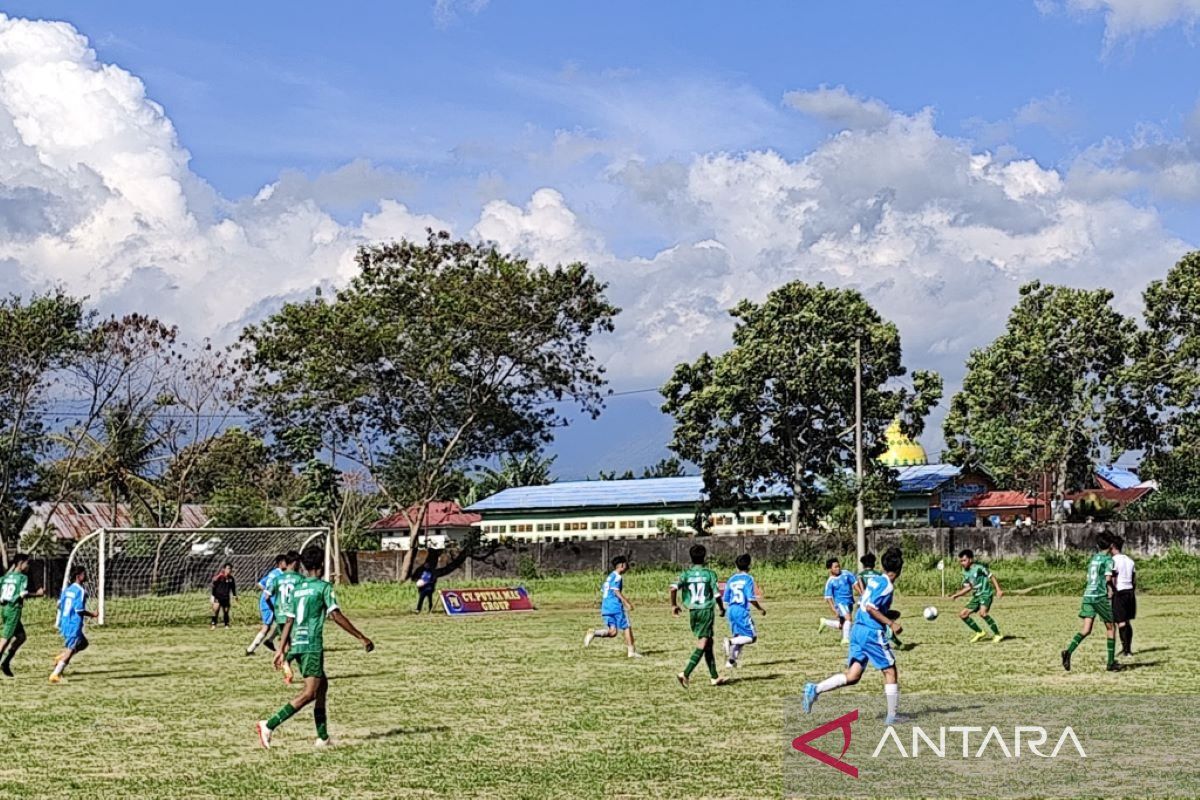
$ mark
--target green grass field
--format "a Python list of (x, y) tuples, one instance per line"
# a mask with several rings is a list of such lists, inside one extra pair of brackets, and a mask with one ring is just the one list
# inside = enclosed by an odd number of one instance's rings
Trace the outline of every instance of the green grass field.
[[(4, 742), (0, 797), (454, 797), (608, 797), (737, 798), (778, 797), (782, 791), (781, 747), (784, 713), (807, 681), (824, 677), (843, 666), (844, 651), (833, 631), (818, 636), (815, 620), (825, 608), (814, 596), (821, 569), (767, 568), (759, 574), (768, 613), (730, 686), (710, 688), (701, 665), (688, 692), (673, 680), (693, 647), (685, 620), (671, 617), (666, 602), (667, 573), (630, 573), (626, 591), (636, 606), (632, 618), (644, 660), (630, 661), (617, 641), (603, 639), (584, 651), (581, 634), (598, 623), (595, 596), (598, 574), (528, 581), (538, 612), (464, 619), (412, 614), (412, 587), (349, 587), (339, 593), (346, 612), (379, 646), (368, 656), (340, 631), (329, 625), (330, 729), (338, 747), (314, 753), (311, 710), (304, 710), (277, 732), (272, 750), (259, 750), (252, 727), (292, 696), (262, 652), (248, 659), (242, 651), (252, 632), (253, 602), (242, 601), (234, 629), (209, 631), (206, 623), (92, 629), (92, 648), (78, 657), (62, 686), (45, 683), (59, 641), (50, 629), (49, 601), (31, 599), (26, 610), (31, 638), (14, 665), (18, 677), (2, 682), (0, 736)], [(905, 613), (906, 641), (917, 646), (898, 655), (904, 692), (994, 698), (1016, 694), (1184, 694), (1200, 690), (1200, 639), (1190, 595), (1142, 595), (1132, 670), (1106, 674), (1102, 632), (1083, 643), (1069, 675), (1059, 665), (1058, 653), (1077, 628), (1079, 570), (1068, 567), (1050, 577), (1035, 567), (996, 571), (1008, 590), (1064, 580), (1060, 596), (1037, 596), (1046, 588), (1005, 597), (993, 612), (1009, 641), (971, 645), (951, 603), (905, 592), (902, 578), (896, 606)], [(881, 679), (873, 670), (851, 693), (882, 709)], [(933, 602), (944, 614), (933, 624), (919, 618), (920, 608)], [(928, 592), (932, 585), (914, 568), (912, 583)], [(724, 721), (738, 720), (736, 736)]]

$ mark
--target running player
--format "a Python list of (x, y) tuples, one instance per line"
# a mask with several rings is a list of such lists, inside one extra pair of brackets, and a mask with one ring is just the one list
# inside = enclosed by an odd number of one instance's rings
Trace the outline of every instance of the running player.
[(899, 697), (898, 669), (892, 649), (884, 634), (888, 629), (895, 635), (903, 631), (899, 621), (889, 617), (895, 584), (902, 570), (903, 558), (900, 549), (893, 547), (884, 553), (882, 560), (884, 575), (870, 575), (866, 580), (866, 590), (861, 598), (852, 630), (847, 669), (818, 683), (809, 683), (804, 686), (803, 711), (809, 713), (820, 694), (858, 683), (868, 663), (882, 672), (887, 712), (885, 723), (891, 726), (898, 721), (897, 713)]
[(690, 547), (689, 554), (692, 566), (683, 572), (670, 588), (670, 599), (673, 614), (678, 615), (682, 612), (677, 600), (678, 592), (682, 589), (687, 593), (683, 604), (689, 609), (689, 622), (697, 644), (683, 672), (676, 677), (681, 686), (688, 689), (691, 673), (703, 657), (713, 686), (727, 684), (727, 677), (718, 675), (713, 647), (714, 625), (714, 605), (724, 617), (724, 606), (717, 587), (717, 577), (713, 571), (704, 566), (706, 559), (706, 547), (697, 544)]
[(727, 610), (727, 617), (732, 637), (724, 639), (724, 650), (727, 658), (726, 667), (733, 668), (738, 666), (743, 647), (756, 641), (757, 637), (750, 611), (751, 604), (765, 616), (765, 610), (758, 601), (756, 586), (753, 578), (748, 572), (751, 562), (751, 555), (742, 553), (735, 562), (738, 571), (728, 579), (722, 598)]
[[(0, 581), (0, 672), (9, 677), (13, 677), (11, 666), (12, 659), (27, 639), (22, 620), (24, 599), (29, 596), (27, 574), (29, 566), (29, 556), (19, 553), (14, 556), (9, 571)], [(40, 588), (33, 596), (42, 596), (45, 588)]]
[(951, 596), (950, 600), (955, 600), (969, 593), (971, 598), (959, 614), (960, 618), (975, 634), (971, 639), (972, 643), (980, 641), (988, 636), (970, 616), (977, 611), (981, 618), (988, 626), (992, 633), (993, 642), (1000, 642), (1003, 638), (994, 619), (989, 614), (995, 600), (1003, 597), (1003, 592), (998, 582), (987, 566), (975, 560), (972, 549), (964, 549), (959, 554), (960, 565), (963, 569), (963, 579), (962, 588)]
[(264, 575), (258, 582), (257, 587), (260, 591), (259, 609), (262, 625), (245, 652), (247, 656), (252, 655), (260, 644), (264, 644), (270, 650), (275, 650), (274, 644), (269, 637), (275, 618), (275, 612), (273, 604), (274, 584), (287, 565), (287, 554), (278, 554), (274, 560), (275, 566)]
[(605, 627), (587, 631), (584, 638), (584, 647), (588, 647), (595, 638), (615, 638), (619, 631), (623, 631), (627, 647), (627, 657), (632, 658), (641, 658), (640, 654), (636, 652), (633, 632), (626, 613), (633, 610), (633, 606), (623, 595), (623, 576), (628, 568), (628, 560), (624, 555), (617, 555), (611, 562), (613, 569), (602, 584), (601, 591), (601, 604), (600, 611)]
[(59, 598), (58, 613), (58, 629), (64, 641), (64, 650), (58, 657), (53, 671), (49, 677), (49, 682), (56, 684), (61, 682), (61, 676), (75, 655), (87, 649), (89, 642), (84, 634), (84, 619), (90, 617), (96, 617), (94, 613), (86, 610), (87, 592), (82, 583), (86, 580), (86, 570), (81, 566), (76, 565), (71, 572), (72, 582)]
[[(275, 612), (276, 629), (271, 638), (281, 634), (286, 621), (287, 611), (292, 607), (294, 590), (296, 586), (304, 577), (300, 574), (301, 564), (301, 554), (295, 551), (289, 551), (284, 557), (286, 561), (284, 569), (274, 581), (272, 595), (272, 606)], [(285, 660), (282, 665), (284, 681), (286, 685), (291, 685), (293, 681), (293, 671), (289, 662)]]
[(1116, 671), (1120, 669), (1115, 659), (1115, 630), (1110, 599), (1113, 589), (1114, 564), (1113, 559), (1113, 540), (1108, 532), (1103, 532), (1098, 536), (1097, 551), (1089, 562), (1085, 588), (1079, 613), (1082, 620), (1080, 633), (1075, 634), (1067, 649), (1062, 651), (1061, 658), (1063, 669), (1070, 672), (1072, 655), (1079, 645), (1092, 631), (1095, 618), (1099, 617), (1105, 623), (1107, 654), (1107, 671)]
[(285, 621), (275, 662), (277, 668), (286, 660), (296, 664), (304, 681), (303, 690), (268, 720), (259, 721), (256, 726), (260, 744), (269, 749), (273, 731), (305, 706), (314, 701), (314, 719), (317, 737), (314, 747), (327, 747), (330, 743), (327, 725), (326, 701), (329, 682), (324, 669), (323, 629), (327, 616), (348, 633), (360, 641), (368, 653), (373, 651), (375, 644), (354, 626), (338, 607), (332, 585), (322, 579), (324, 555), (321, 551), (310, 550), (303, 553), (302, 562), (308, 576), (296, 584), (287, 609), (284, 613)]
[(849, 644), (849, 637), (852, 620), (851, 610), (854, 605), (853, 593), (857, 583), (857, 577), (852, 573), (841, 569), (839, 558), (829, 558), (825, 564), (829, 573), (824, 591), (824, 597), (834, 615), (834, 619), (820, 618), (818, 629), (819, 633), (828, 628), (841, 631), (843, 644)]

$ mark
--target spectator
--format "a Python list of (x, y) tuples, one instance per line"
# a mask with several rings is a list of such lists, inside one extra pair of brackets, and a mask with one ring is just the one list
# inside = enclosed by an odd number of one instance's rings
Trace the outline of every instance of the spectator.
[(415, 614), (421, 613), (422, 605), (428, 600), (429, 613), (433, 613), (434, 607), (433, 598), (435, 593), (438, 576), (436, 565), (431, 559), (427, 559), (421, 568), (416, 585), (418, 590), (418, 603)]
[(1133, 622), (1136, 616), (1136, 599), (1135, 595), (1136, 567), (1134, 561), (1123, 553), (1124, 538), (1117, 536), (1113, 545), (1116, 552), (1113, 557), (1115, 586), (1112, 603), (1114, 620), (1118, 627), (1118, 634), (1122, 647), (1121, 655), (1132, 656)]

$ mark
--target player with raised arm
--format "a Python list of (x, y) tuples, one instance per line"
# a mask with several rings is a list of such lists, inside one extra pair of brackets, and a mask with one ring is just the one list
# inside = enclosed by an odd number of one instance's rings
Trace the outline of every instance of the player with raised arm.
[(753, 578), (748, 572), (751, 562), (751, 555), (743, 554), (736, 559), (735, 564), (738, 571), (727, 580), (722, 598), (727, 610), (727, 619), (730, 627), (731, 637), (724, 639), (724, 649), (727, 660), (726, 665), (730, 669), (738, 666), (743, 647), (757, 641), (757, 635), (750, 612), (751, 605), (758, 609), (761, 614), (765, 615), (765, 610), (757, 599), (757, 589)]
[(990, 615), (990, 611), (995, 601), (1003, 596), (1003, 591), (995, 577), (984, 563), (976, 561), (972, 550), (964, 549), (959, 554), (960, 565), (963, 569), (963, 586), (949, 598), (955, 600), (968, 594), (972, 595), (966, 606), (959, 613), (960, 619), (976, 634), (970, 639), (972, 643), (980, 641), (988, 636), (970, 616), (977, 611), (981, 618), (988, 626), (992, 633), (993, 642), (1000, 642), (1003, 638), (994, 619)]
[(86, 571), (84, 567), (76, 565), (71, 572), (72, 583), (66, 588), (59, 599), (58, 610), (58, 629), (64, 641), (64, 650), (58, 657), (53, 671), (49, 677), (49, 682), (56, 684), (61, 682), (61, 677), (74, 656), (87, 649), (89, 643), (84, 633), (84, 619), (97, 616), (86, 609), (87, 593), (83, 583), (86, 578)]
[(1110, 600), (1113, 590), (1114, 563), (1113, 558), (1113, 540), (1106, 531), (1098, 535), (1097, 550), (1089, 562), (1085, 587), (1080, 610), (1078, 615), (1082, 620), (1080, 633), (1075, 634), (1067, 649), (1062, 651), (1061, 658), (1063, 669), (1070, 672), (1072, 655), (1079, 645), (1092, 631), (1095, 618), (1099, 617), (1105, 623), (1107, 642), (1107, 671), (1116, 671), (1120, 669), (1115, 660), (1115, 633), (1114, 618)]
[(703, 657), (713, 686), (727, 684), (727, 677), (718, 675), (713, 647), (714, 625), (714, 605), (723, 617), (725, 613), (723, 602), (718, 590), (716, 573), (704, 566), (707, 553), (703, 545), (696, 544), (690, 548), (689, 555), (692, 566), (683, 572), (670, 588), (670, 599), (673, 614), (678, 615), (682, 612), (677, 600), (679, 590), (685, 591), (684, 605), (688, 608), (690, 627), (697, 641), (696, 646), (683, 672), (676, 676), (681, 686), (688, 689), (691, 673)]
[(842, 631), (842, 643), (848, 645), (854, 605), (854, 590), (858, 581), (854, 574), (841, 568), (839, 558), (829, 558), (825, 564), (829, 573), (824, 590), (824, 597), (835, 618), (819, 618), (818, 634), (827, 628)]
[[(286, 621), (287, 611), (292, 607), (294, 590), (296, 586), (304, 577), (300, 574), (301, 564), (301, 554), (296, 551), (289, 551), (284, 557), (286, 561), (284, 569), (274, 581), (272, 595), (272, 604), (275, 614), (276, 629), (271, 638), (281, 635)], [(294, 677), (292, 668), (289, 662), (285, 660), (282, 665), (284, 684), (291, 685)]]
[(270, 650), (274, 650), (275, 646), (269, 637), (275, 618), (275, 610), (273, 604), (273, 598), (275, 582), (283, 572), (287, 562), (287, 554), (278, 554), (274, 560), (275, 566), (266, 573), (257, 583), (257, 587), (260, 591), (259, 609), (262, 624), (251, 643), (246, 650), (246, 656), (252, 655), (260, 644), (264, 644)]
[(889, 630), (895, 635), (903, 631), (899, 621), (889, 616), (894, 593), (894, 586), (902, 571), (903, 559), (900, 549), (893, 547), (884, 553), (882, 560), (883, 575), (868, 575), (852, 630), (847, 669), (818, 683), (807, 683), (804, 688), (803, 711), (810, 714), (813, 705), (821, 694), (858, 683), (868, 663), (882, 672), (887, 712), (885, 721), (888, 726), (896, 723), (899, 697), (898, 671), (894, 654), (884, 632)]
[[(18, 553), (13, 558), (9, 570), (0, 581), (0, 673), (8, 677), (13, 677), (11, 666), (12, 659), (27, 639), (22, 620), (24, 600), (29, 596), (27, 575), (29, 566), (29, 555)], [(40, 588), (33, 596), (42, 596), (45, 588)]]
[(303, 553), (302, 562), (308, 576), (295, 585), (288, 607), (284, 613), (285, 621), (275, 662), (278, 667), (288, 660), (296, 664), (304, 681), (303, 691), (267, 720), (259, 721), (256, 726), (260, 744), (269, 749), (273, 731), (309, 703), (314, 703), (314, 719), (317, 737), (315, 747), (324, 747), (330, 744), (327, 726), (326, 705), (328, 681), (324, 668), (323, 632), (326, 617), (331, 619), (348, 633), (360, 641), (368, 653), (374, 650), (374, 644), (352, 624), (339, 608), (331, 584), (322, 579), (324, 556), (320, 550), (310, 550)]
[(632, 658), (641, 658), (640, 654), (636, 652), (633, 633), (626, 613), (634, 609), (623, 593), (623, 576), (628, 568), (628, 560), (624, 555), (617, 555), (611, 562), (613, 569), (602, 584), (601, 591), (601, 604), (600, 611), (605, 627), (586, 631), (584, 639), (584, 647), (588, 647), (595, 638), (615, 638), (619, 631), (624, 631), (627, 648), (627, 657)]
[(211, 619), (210, 628), (215, 631), (217, 624), (219, 611), (223, 613), (224, 627), (229, 629), (230, 623), (230, 603), (237, 600), (236, 582), (234, 577), (232, 564), (227, 562), (213, 577), (211, 588)]

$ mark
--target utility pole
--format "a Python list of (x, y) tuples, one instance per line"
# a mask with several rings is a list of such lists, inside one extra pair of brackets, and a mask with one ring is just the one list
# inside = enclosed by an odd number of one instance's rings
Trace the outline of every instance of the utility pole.
[(855, 431), (856, 463), (856, 540), (857, 556), (860, 561), (866, 552), (866, 543), (863, 495), (864, 465), (863, 456), (862, 385), (862, 362), (861, 339), (856, 339), (855, 358)]

